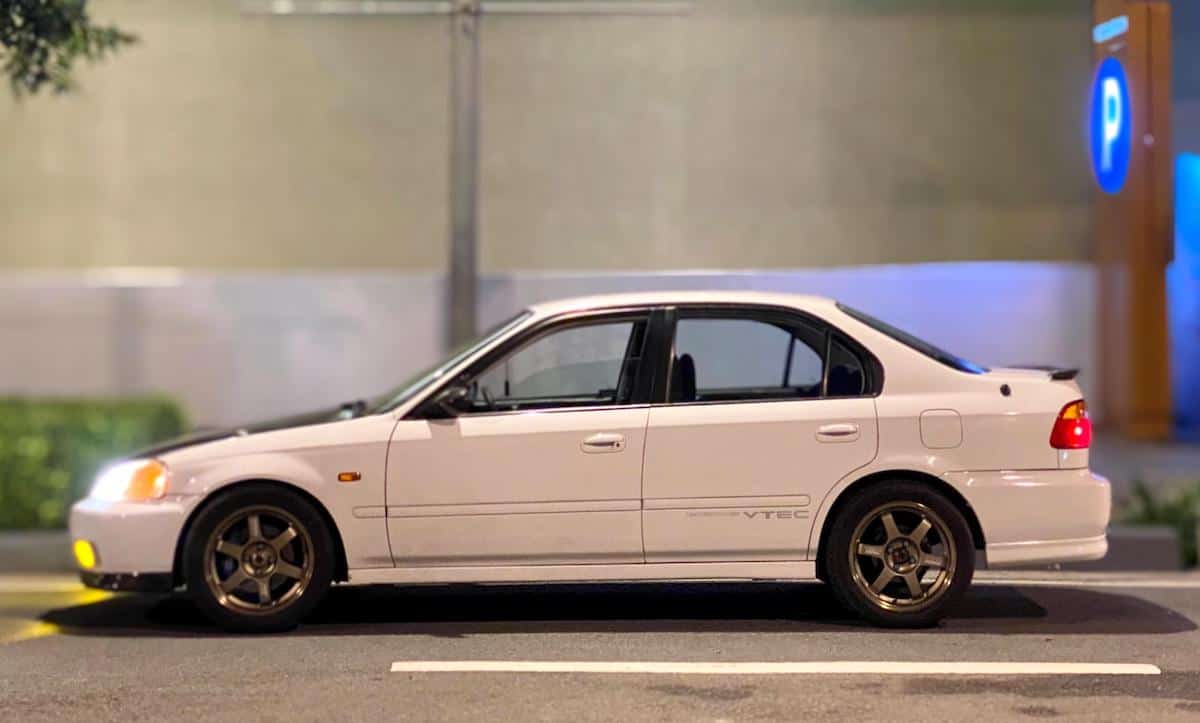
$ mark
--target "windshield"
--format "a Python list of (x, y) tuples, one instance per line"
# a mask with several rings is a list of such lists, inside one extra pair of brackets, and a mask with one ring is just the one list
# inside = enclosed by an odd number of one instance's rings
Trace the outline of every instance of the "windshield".
[(894, 327), (867, 314), (837, 302), (837, 307), (842, 311), (853, 318), (905, 345), (945, 365), (960, 371), (975, 374), (980, 374), (990, 371), (986, 368), (950, 353), (910, 334)]
[(525, 310), (486, 331), (475, 339), (464, 344), (451, 351), (448, 357), (414, 375), (394, 390), (373, 400), (372, 407), (373, 413), (381, 413), (389, 411), (405, 403), (421, 390), (440, 377), (448, 370), (521, 323), (532, 313)]

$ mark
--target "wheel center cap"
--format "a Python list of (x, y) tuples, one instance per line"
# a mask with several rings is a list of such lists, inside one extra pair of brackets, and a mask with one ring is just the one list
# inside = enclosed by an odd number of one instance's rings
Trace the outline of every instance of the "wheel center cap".
[(906, 574), (916, 569), (919, 561), (919, 552), (915, 544), (905, 538), (897, 538), (888, 543), (884, 549), (884, 558), (887, 565), (892, 571), (901, 574)]
[(273, 571), (277, 561), (275, 551), (271, 546), (264, 543), (254, 543), (246, 547), (242, 560), (244, 566), (251, 575), (261, 576)]

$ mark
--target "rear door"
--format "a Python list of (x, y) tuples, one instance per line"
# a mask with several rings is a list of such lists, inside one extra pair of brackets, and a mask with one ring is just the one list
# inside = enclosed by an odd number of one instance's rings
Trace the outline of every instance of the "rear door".
[(877, 447), (876, 413), (872, 394), (874, 369), (862, 349), (816, 319), (767, 307), (678, 308), (669, 321), (668, 384), (660, 403), (650, 407), (643, 474), (643, 522), (646, 562), (805, 560), (814, 507), (841, 478), (874, 459)]

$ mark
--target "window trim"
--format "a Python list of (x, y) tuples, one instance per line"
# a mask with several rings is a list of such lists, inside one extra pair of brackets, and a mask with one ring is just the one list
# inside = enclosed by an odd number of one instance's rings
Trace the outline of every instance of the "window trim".
[(462, 415), (474, 418), (503, 415), (553, 413), (623, 409), (642, 407), (649, 405), (657, 364), (651, 363), (662, 353), (655, 341), (660, 331), (656, 326), (656, 317), (661, 316), (661, 309), (651, 306), (633, 306), (569, 312), (546, 317), (504, 339), (456, 373), (432, 387), (404, 416), (403, 420), (429, 420), (441, 417), (429, 409), (430, 402), (447, 387), (452, 384), (465, 382), (489, 369), (494, 363), (549, 334), (575, 326), (587, 326), (625, 320), (647, 321), (647, 328), (642, 357), (633, 385), (633, 392), (629, 402), (620, 404), (530, 409), (496, 410)]
[[(685, 303), (666, 306), (660, 364), (656, 365), (655, 382), (651, 406), (686, 406), (821, 401), (827, 401), (878, 397), (883, 390), (884, 372), (882, 364), (870, 350), (831, 323), (814, 315), (794, 308), (764, 304), (716, 303)], [(771, 324), (767, 319), (773, 317), (787, 325), (804, 324), (823, 334), (825, 345), (820, 396), (809, 397), (670, 402), (669, 387), (675, 351), (676, 326), (680, 318), (697, 317), (708, 318), (745, 319)], [(834, 336), (859, 360), (863, 368), (864, 378), (864, 393), (852, 396), (828, 396), (829, 357)]]

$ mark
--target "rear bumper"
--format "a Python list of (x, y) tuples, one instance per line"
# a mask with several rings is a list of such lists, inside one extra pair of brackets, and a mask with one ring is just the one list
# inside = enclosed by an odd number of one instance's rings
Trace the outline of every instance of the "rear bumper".
[(1085, 468), (1004, 472), (997, 471), (948, 473), (945, 477), (966, 499), (977, 515), (985, 538), (987, 563), (992, 567), (1101, 559), (1107, 552), (1106, 530), (1111, 516), (1111, 490), (1108, 480)]
[(986, 545), (986, 560), (989, 568), (1059, 562), (1096, 560), (1104, 557), (1108, 548), (1107, 536), (1103, 534), (1096, 537), (1067, 540), (1056, 540), (990, 544)]

